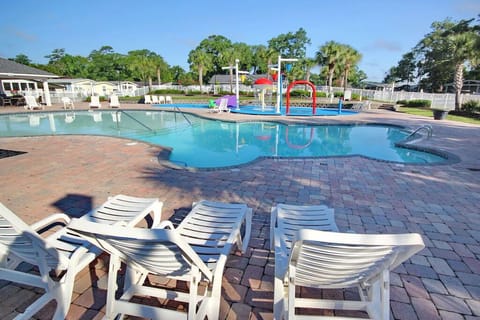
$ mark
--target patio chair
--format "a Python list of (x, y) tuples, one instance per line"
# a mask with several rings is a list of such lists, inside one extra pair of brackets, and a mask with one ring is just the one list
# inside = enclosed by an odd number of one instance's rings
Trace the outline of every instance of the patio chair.
[(44, 105), (39, 105), (36, 100), (34, 96), (25, 96), (25, 103), (26, 103), (24, 107), (25, 109), (32, 110), (39, 108), (44, 109)]
[(158, 96), (154, 95), (151, 96), (152, 104), (158, 104), (159, 102)]
[(145, 95), (144, 98), (144, 104), (152, 104), (152, 99), (150, 95)]
[(168, 104), (172, 104), (173, 102), (172, 97), (170, 96), (166, 96), (165, 99), (165, 103)]
[[(125, 314), (156, 319), (218, 319), (220, 305), (222, 276), (227, 257), (236, 242), (242, 250), (246, 249), (250, 233), (246, 230), (242, 245), (241, 226), (245, 222), (245, 230), (251, 227), (251, 210), (245, 204), (231, 204), (202, 201), (193, 206), (191, 211), (176, 229), (170, 221), (163, 221), (156, 229), (146, 229), (130, 228), (119, 225), (107, 226), (81, 220), (73, 219), (69, 227), (75, 230), (84, 237), (110, 254), (106, 311), (105, 318), (112, 319), (119, 315)], [(188, 292), (165, 288), (143, 285), (148, 274), (154, 275), (187, 282)], [(137, 296), (150, 296), (155, 298), (188, 303), (188, 312), (171, 310), (157, 306), (142, 304), (143, 299), (136, 299)], [(126, 263), (124, 287), (120, 298), (116, 299), (117, 277), (122, 262)]]
[(164, 96), (159, 96), (158, 99), (159, 104), (165, 104), (166, 101)]
[(113, 95), (111, 96), (110, 97), (110, 102), (109, 104), (110, 108), (120, 108), (120, 104), (119, 99), (117, 95)]
[(273, 251), (275, 242), (275, 228), (280, 229), (286, 238), (288, 248), (291, 248), (291, 243), (298, 230), (306, 228), (325, 231), (339, 231), (334, 219), (334, 209), (323, 205), (300, 205), (278, 204), (271, 209), (270, 236), (270, 250)]
[[(287, 248), (287, 240), (277, 228), (278, 233), (275, 238), (275, 274), (274, 297), (274, 319), (295, 319), (298, 308), (361, 311), (367, 312), (370, 319), (379, 319), (388, 320), (390, 316), (389, 297), (389, 272), (424, 248), (423, 240), (419, 234), (383, 234), (379, 235), (330, 232), (307, 229), (303, 229), (299, 231), (293, 241), (291, 250)], [(316, 294), (314, 298), (310, 297), (297, 297), (295, 292), (306, 292), (295, 287), (303, 287), (323, 289), (334, 289), (357, 288), (361, 300), (344, 300), (322, 299), (320, 294)]]
[[(23, 314), (18, 315), (15, 319), (29, 319), (51, 300), (56, 300), (57, 307), (53, 318), (63, 320), (68, 312), (71, 301), (75, 275), (89, 264), (102, 251), (70, 231), (66, 225), (70, 222), (70, 218), (64, 214), (54, 214), (30, 226), (26, 225), (22, 220), (2, 204), (0, 202), (0, 279), (41, 288), (45, 290), (44, 294), (25, 310)], [(99, 207), (82, 216), (79, 220), (107, 225), (121, 222), (129, 226), (135, 226), (144, 220), (154, 226), (160, 222), (163, 203), (155, 198), (141, 198), (123, 195), (117, 195), (110, 198)], [(35, 275), (19, 270), (15, 270), (22, 261), (38, 267), (40, 275)], [(57, 281), (48, 276), (51, 270), (62, 271), (66, 272)], [(39, 231), (51, 234), (43, 239)], [(63, 226), (58, 228), (59, 223)]]
[[(72, 234), (67, 228), (63, 227), (44, 238), (40, 235), (39, 230), (50, 230), (60, 222), (64, 227), (71, 219), (64, 214), (54, 214), (30, 226), (23, 221), (0, 202), (0, 279), (44, 289), (43, 295), (26, 308), (22, 314), (17, 315), (16, 319), (29, 319), (49, 302), (55, 299), (57, 304), (53, 319), (64, 320), (70, 306), (75, 278), (76, 274), (86, 267), (101, 251), (76, 235)], [(26, 262), (38, 268), (39, 275), (14, 269), (22, 262)], [(52, 270), (65, 272), (55, 281), (49, 273)]]
[(100, 101), (99, 96), (91, 96), (91, 100), (89, 106), (91, 108), (101, 108), (101, 105)]
[(96, 208), (81, 218), (81, 219), (104, 224), (113, 224), (123, 220), (130, 226), (136, 226), (137, 224), (151, 215), (151, 220), (150, 227), (157, 226), (160, 222), (163, 203), (156, 198), (142, 198), (120, 194), (108, 198), (100, 207)]
[(75, 107), (73, 101), (68, 97), (62, 97), (63, 107), (65, 109), (75, 109)]
[(212, 108), (208, 110), (211, 112), (220, 112), (225, 111), (229, 112), (230, 110), (228, 107), (228, 98), (221, 98), (218, 106), (216, 105)]

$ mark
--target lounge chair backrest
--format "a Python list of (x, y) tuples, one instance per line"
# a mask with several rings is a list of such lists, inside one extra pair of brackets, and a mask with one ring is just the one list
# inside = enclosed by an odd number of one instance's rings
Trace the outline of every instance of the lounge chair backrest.
[(223, 98), (221, 99), (220, 100), (219, 107), (218, 107), (220, 111), (228, 111), (228, 98)]
[[(244, 204), (228, 204), (217, 202), (203, 200), (194, 204), (191, 212), (180, 224), (176, 229), (179, 234), (188, 238), (190, 244), (193, 244), (192, 239), (196, 239), (194, 244), (201, 246), (208, 244), (210, 239), (204, 236), (210, 233), (214, 230), (221, 230), (230, 237), (226, 238), (221, 238), (220, 241), (226, 255), (231, 249), (231, 244), (236, 242), (238, 248), (245, 252), (249, 241), (251, 229), (251, 210)], [(239, 232), (243, 223), (245, 226), (245, 234), (243, 240)]]
[(158, 96), (154, 95), (151, 96), (152, 104), (157, 104), (159, 103)]
[(113, 95), (111, 96), (110, 97), (110, 106), (111, 108), (118, 107), (116, 108), (120, 107), (119, 99), (117, 95)]
[(90, 242), (101, 248), (106, 252), (116, 256), (122, 260), (153, 273), (164, 276), (179, 276), (189, 274), (193, 266), (199, 269), (207, 279), (211, 280), (213, 276), (211, 271), (189, 245), (175, 230), (161, 229), (150, 229), (126, 227), (119, 225), (108, 225), (91, 222), (84, 219), (72, 219), (69, 227), (77, 232)]
[(294, 274), (289, 275), (291, 282), (296, 285), (321, 288), (346, 288), (354, 286), (368, 284), (370, 280), (378, 276), (384, 270), (392, 270), (405, 261), (417, 252), (424, 248), (423, 240), (419, 234), (361, 234), (330, 232), (306, 229), (299, 231), (294, 243), (290, 256), (289, 271), (294, 270)]
[[(68, 258), (63, 255), (47, 244), (43, 238), (34, 230), (0, 202), (0, 252), (8, 252), (12, 253), (19, 258), (33, 265), (38, 265), (39, 262), (46, 261), (49, 268), (57, 268), (61, 269), (68, 266)], [(40, 255), (47, 259), (38, 258)]]
[(74, 109), (74, 105), (72, 101), (69, 97), (62, 97), (62, 101), (64, 106), (64, 109), (70, 108)]
[(172, 104), (173, 102), (172, 97), (170, 96), (166, 96), (165, 99), (165, 103), (168, 104)]
[(101, 105), (99, 96), (91, 96), (91, 101), (89, 105), (91, 107), (97, 108), (101, 108)]
[(23, 97), (25, 98), (26, 107), (25, 105), (26, 110), (27, 109), (33, 109), (39, 107), (36, 100), (34, 96), (29, 96), (31, 95)]
[(144, 98), (144, 104), (152, 104), (152, 99), (150, 95), (145, 95)]
[(165, 100), (166, 101), (164, 96), (159, 96), (158, 98), (158, 102), (161, 104), (165, 104)]
[(325, 231), (338, 231), (338, 228), (335, 222), (334, 209), (323, 205), (300, 205), (278, 204), (272, 208), (271, 213), (270, 244), (270, 248), (273, 252), (275, 242), (274, 238), (276, 229), (286, 237), (287, 247), (290, 248), (294, 237), (299, 230), (306, 228)]

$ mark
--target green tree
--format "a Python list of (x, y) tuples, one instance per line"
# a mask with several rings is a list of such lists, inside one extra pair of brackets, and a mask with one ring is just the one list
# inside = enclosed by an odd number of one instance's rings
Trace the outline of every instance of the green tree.
[(446, 31), (444, 35), (446, 37), (452, 57), (452, 63), (455, 69), (454, 79), (455, 97), (455, 110), (459, 111), (461, 108), (461, 92), (463, 85), (464, 78), (463, 76), (466, 63), (473, 65), (477, 64), (480, 57), (480, 51), (478, 50), (479, 36), (475, 29), (479, 30), (475, 27), (469, 26), (473, 19), (470, 20), (462, 20), (452, 28)]
[(181, 67), (177, 65), (170, 67), (169, 73), (171, 74), (172, 79), (175, 84), (178, 84), (180, 80), (186, 73), (186, 71)]
[[(268, 42), (268, 46), (271, 52), (275, 52), (279, 55), (285, 58), (289, 58), (304, 59), (306, 56), (306, 51), (307, 45), (311, 45), (311, 39), (307, 35), (306, 31), (302, 28), (300, 28), (294, 33), (290, 32), (286, 34), (281, 34), (278, 36), (269, 40)], [(302, 66), (297, 63), (292, 64), (292, 69), (288, 77), (291, 80), (296, 77), (302, 74)]]
[(221, 59), (223, 52), (228, 48), (232, 47), (232, 42), (224, 36), (218, 35), (211, 35), (200, 42), (199, 46), (195, 50), (199, 48), (205, 50), (205, 52), (211, 56), (212, 62), (212, 68), (210, 72), (207, 72), (207, 75), (210, 76), (216, 73), (220, 73), (222, 69), (221, 69), (223, 65)]
[(62, 58), (65, 54), (65, 49), (63, 48), (57, 48), (59, 49), (54, 49), (50, 55), (47, 55), (44, 57), (49, 59), (48, 65), (49, 64), (53, 64)]
[(286, 34), (281, 34), (278, 36), (269, 40), (268, 43), (268, 47), (272, 49), (280, 55), (286, 58), (296, 58), (300, 59), (305, 58), (306, 54), (306, 46), (311, 44), (311, 39), (307, 37), (307, 33), (303, 28), (299, 28), (295, 33), (290, 32)]
[(409, 83), (414, 81), (417, 68), (417, 63), (414, 52), (408, 52), (401, 57), (403, 58), (399, 61), (397, 66), (391, 68), (385, 77), (384, 82), (388, 83), (402, 81), (406, 81), (408, 85)]
[(140, 50), (134, 50), (128, 52), (128, 67), (131, 71), (134, 78), (142, 81), (146, 84), (148, 80), (150, 91), (152, 88), (152, 77), (154, 77), (156, 73), (157, 67), (156, 59), (157, 55), (153, 52), (146, 49)]
[(88, 57), (90, 63), (88, 64), (89, 77), (95, 80), (118, 80), (119, 76), (117, 70), (121, 70), (122, 55), (115, 53), (111, 46), (106, 45), (97, 50), (93, 50)]
[(198, 82), (200, 86), (200, 90), (202, 93), (203, 81), (203, 77), (210, 68), (212, 68), (212, 56), (207, 53), (205, 49), (199, 47), (198, 46), (196, 50), (190, 51), (188, 59), (190, 66), (190, 70), (195, 70), (198, 74)]
[(348, 82), (348, 76), (351, 69), (357, 65), (360, 60), (361, 60), (362, 56), (357, 50), (352, 47), (348, 45), (343, 45), (343, 48), (341, 52), (341, 57), (340, 59), (343, 66), (343, 80), (344, 92), (347, 88)]
[(29, 59), (27, 55), (23, 54), (18, 54), (12, 59), (8, 59), (14, 61), (21, 64), (26, 65), (28, 66), (32, 64), (31, 60)]
[(341, 60), (342, 44), (334, 41), (329, 41), (322, 45), (316, 53), (316, 59), (319, 64), (327, 68), (327, 83), (330, 93), (332, 89), (333, 80), (335, 69)]

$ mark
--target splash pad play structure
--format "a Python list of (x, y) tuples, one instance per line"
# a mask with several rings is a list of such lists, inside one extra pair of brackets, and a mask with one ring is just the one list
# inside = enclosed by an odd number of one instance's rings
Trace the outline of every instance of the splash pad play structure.
[[(289, 73), (292, 67), (291, 63), (299, 59), (285, 59), (278, 55), (278, 65), (269, 66), (275, 73), (272, 77), (276, 82), (276, 84), (271, 80), (267, 78), (260, 78), (255, 81), (253, 85), (255, 91), (256, 105), (239, 106), (238, 87), (237, 88), (237, 101), (236, 108), (230, 108), (231, 112), (244, 114), (263, 115), (312, 116), (325, 116), (348, 115), (355, 114), (358, 112), (346, 110), (342, 110), (342, 102), (340, 99), (337, 108), (318, 108), (316, 98), (316, 88), (314, 84), (305, 80), (295, 80), (288, 85), (285, 92), (286, 96), (286, 106), (282, 107), (282, 98), (284, 90), (282, 83), (283, 79), (282, 66), (282, 62), (288, 62), (285, 67), (285, 71)], [(307, 107), (295, 107), (291, 106), (291, 90), (297, 85), (304, 85), (310, 87), (312, 102), (311, 108)], [(272, 101), (274, 92), (276, 95), (276, 103), (274, 107)], [(237, 75), (237, 84), (238, 82), (238, 73)], [(238, 70), (238, 65), (235, 69)]]
[[(253, 86), (256, 90), (256, 104), (243, 106), (239, 108), (232, 108), (230, 112), (243, 114), (262, 115), (276, 115), (299, 116), (327, 116), (350, 115), (357, 114), (357, 111), (345, 110), (342, 109), (343, 103), (340, 99), (337, 107), (325, 108), (321, 108), (317, 107), (316, 93), (316, 89), (314, 84), (308, 81), (302, 80), (297, 80), (290, 83), (286, 90), (286, 107), (282, 106), (280, 101), (280, 107), (272, 106), (272, 97), (275, 92), (276, 94), (276, 87), (272, 81), (266, 78), (261, 78), (256, 80)], [(303, 85), (311, 87), (311, 106), (300, 107), (291, 105), (291, 90), (297, 85)]]

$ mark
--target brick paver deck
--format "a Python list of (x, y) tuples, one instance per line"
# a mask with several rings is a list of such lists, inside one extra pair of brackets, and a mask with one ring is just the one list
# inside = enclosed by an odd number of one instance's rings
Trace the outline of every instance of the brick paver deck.
[[(409, 116), (387, 111), (373, 110), (357, 116), (321, 118), (273, 118), (281, 121), (339, 122), (368, 122), (398, 124), (413, 128), (427, 123), (432, 125), (434, 136), (421, 144), (456, 154), (462, 161), (447, 165), (403, 165), (353, 157), (278, 160), (267, 159), (234, 169), (192, 172), (176, 170), (160, 166), (156, 157), (161, 147), (109, 137), (79, 136), (55, 136), (0, 139), (0, 148), (27, 152), (17, 156), (0, 159), (0, 201), (29, 223), (59, 211), (76, 217), (105, 201), (108, 196), (121, 193), (139, 196), (160, 198), (164, 203), (164, 220), (180, 210), (188, 210), (192, 202), (201, 199), (247, 203), (254, 211), (254, 221), (250, 246), (246, 256), (230, 255), (225, 271), (220, 315), (222, 319), (271, 319), (273, 292), (273, 255), (268, 249), (270, 207), (275, 203), (310, 204), (325, 204), (335, 209), (336, 222), (341, 230), (371, 233), (417, 232), (422, 234), (426, 248), (394, 271), (391, 277), (391, 319), (480, 319), (480, 127), (447, 121), (435, 121), (422, 117)], [(103, 316), (106, 282), (106, 269), (101, 258), (96, 266), (77, 277), (73, 302), (68, 319), (98, 319)], [(0, 319), (10, 319), (38, 294), (29, 288), (0, 282)], [(201, 109), (205, 116), (237, 120), (255, 117), (230, 114), (209, 114)], [(50, 319), (53, 308), (52, 303), (37, 314), (36, 319)], [(145, 105), (132, 105), (128, 108), (145, 108)], [(5, 108), (4, 112), (21, 109)]]

